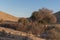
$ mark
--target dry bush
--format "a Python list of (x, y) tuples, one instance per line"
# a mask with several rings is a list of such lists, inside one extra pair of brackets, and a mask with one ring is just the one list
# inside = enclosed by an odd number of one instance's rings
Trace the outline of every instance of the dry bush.
[(27, 18), (20, 18), (18, 21), (18, 23), (23, 23), (24, 25), (29, 23), (29, 22)]
[(29, 31), (31, 23), (31, 20), (29, 20), (26, 18), (20, 18), (18, 21), (19, 24), (17, 28), (16, 27), (17, 30), (26, 32)]
[(34, 11), (36, 12), (33, 12), (31, 17), (30, 17), (33, 21), (42, 20), (43, 16), (42, 18), (43, 14), (42, 16), (38, 11)]
[(45, 17), (46, 16), (52, 15), (53, 11), (46, 8), (42, 8), (41, 10), (40, 8), (38, 12)]
[(60, 30), (59, 32), (60, 29), (56, 29), (58, 28), (54, 26), (55, 27), (52, 27), (50, 26), (47, 31), (47, 28), (42, 35), (41, 33), (42, 37), (43, 38), (44, 38), (48, 40), (60, 40)]
[(52, 16), (49, 16), (42, 19), (47, 23), (56, 23), (57, 20), (55, 16), (54, 15), (50, 15)]
[(45, 27), (44, 26), (43, 24), (38, 24), (38, 22), (33, 22), (33, 23), (25, 25), (21, 24), (18, 24), (21, 26), (17, 27), (17, 30), (25, 32), (34, 34), (35, 35), (39, 35), (43, 32)]
[(35, 21), (32, 25), (32, 29), (31, 27), (32, 34), (34, 34), (38, 36), (39, 35), (44, 31), (44, 25), (43, 24), (39, 24), (36, 22)]
[(41, 21), (42, 20), (47, 22), (48, 23), (56, 23), (57, 20), (55, 16), (54, 16), (52, 11), (48, 9), (44, 8), (43, 8), (38, 11), (33, 12), (31, 17), (30, 18), (34, 21)]
[(50, 18), (50, 22), (48, 23), (56, 23), (57, 21), (56, 17), (53, 15), (52, 15), (48, 18)]

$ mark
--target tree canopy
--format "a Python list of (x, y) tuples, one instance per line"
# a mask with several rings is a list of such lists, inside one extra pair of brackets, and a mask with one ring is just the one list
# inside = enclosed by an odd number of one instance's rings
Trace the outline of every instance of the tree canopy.
[(40, 23), (40, 21), (48, 23), (56, 23), (57, 19), (56, 18), (53, 14), (53, 11), (50, 10), (46, 8), (41, 8), (43, 9), (38, 9), (40, 10), (36, 11), (33, 12), (31, 17), (30, 18), (34, 21), (39, 21)]

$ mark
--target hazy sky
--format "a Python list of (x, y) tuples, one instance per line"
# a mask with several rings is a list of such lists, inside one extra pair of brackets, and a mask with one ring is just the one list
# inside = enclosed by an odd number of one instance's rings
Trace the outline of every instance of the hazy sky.
[(54, 11), (55, 12), (60, 11), (60, 0), (0, 0), (0, 11), (6, 12), (17, 17), (27, 17), (31, 16), (32, 12), (37, 10), (43, 8), (43, 7), (48, 8)]

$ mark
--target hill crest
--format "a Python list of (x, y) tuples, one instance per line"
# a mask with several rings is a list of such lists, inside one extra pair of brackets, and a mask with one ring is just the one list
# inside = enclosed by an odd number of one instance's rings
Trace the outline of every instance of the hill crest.
[(18, 19), (18, 18), (9, 14), (2, 11), (0, 11), (0, 20), (4, 20), (5, 22), (5, 20), (12, 21), (17, 21)]

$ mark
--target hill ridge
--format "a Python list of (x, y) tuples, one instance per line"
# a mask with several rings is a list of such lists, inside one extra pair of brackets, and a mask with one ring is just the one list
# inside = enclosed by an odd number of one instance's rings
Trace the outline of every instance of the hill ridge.
[(2, 11), (0, 11), (0, 20), (4, 20), (13, 21), (17, 21), (18, 19), (18, 18), (9, 14)]

